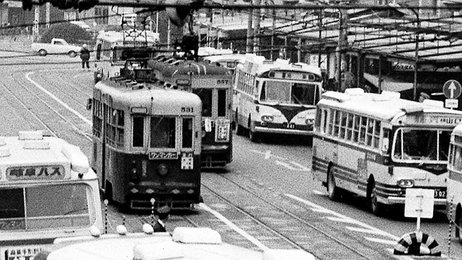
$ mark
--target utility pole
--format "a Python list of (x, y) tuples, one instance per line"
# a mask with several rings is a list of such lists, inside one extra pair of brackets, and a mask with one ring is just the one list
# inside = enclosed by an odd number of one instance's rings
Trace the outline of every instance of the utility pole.
[(40, 7), (39, 5), (35, 5), (34, 8), (34, 22), (33, 33), (34, 41), (36, 41), (38, 39), (39, 33), (40, 14)]
[(253, 10), (251, 7), (250, 10), (248, 12), (248, 20), (247, 35), (246, 40), (247, 38), (246, 45), (246, 53), (251, 53), (253, 48), (252, 33), (253, 35), (253, 28), (252, 24), (253, 20)]
[[(261, 9), (255, 9), (254, 15), (254, 23), (253, 42), (253, 49), (254, 53), (258, 54), (259, 50), (260, 40), (259, 41), (260, 33), (260, 23)], [(259, 6), (261, 4), (261, 0), (254, 0), (254, 4), (257, 6)]]
[(342, 71), (346, 64), (345, 57), (345, 53), (344, 53), (347, 47), (348, 42), (347, 41), (347, 32), (348, 24), (347, 26), (348, 19), (348, 15), (347, 10), (339, 9), (339, 34), (338, 45), (336, 50), (337, 60), (337, 72), (336, 74), (338, 86), (337, 91), (343, 92), (342, 85)]

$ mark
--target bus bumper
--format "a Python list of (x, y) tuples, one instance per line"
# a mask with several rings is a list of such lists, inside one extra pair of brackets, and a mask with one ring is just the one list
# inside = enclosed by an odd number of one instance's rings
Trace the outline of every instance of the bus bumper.
[(296, 135), (304, 135), (311, 136), (313, 133), (313, 131), (306, 130), (302, 130), (286, 128), (272, 128), (257, 126), (255, 126), (255, 132), (265, 133), (276, 134)]
[[(385, 204), (391, 205), (392, 204), (405, 204), (405, 197), (395, 197), (391, 196), (389, 197), (384, 199), (384, 201), (379, 201)], [(434, 200), (434, 204), (435, 206), (439, 206), (446, 207), (447, 203), (446, 198), (435, 198)]]

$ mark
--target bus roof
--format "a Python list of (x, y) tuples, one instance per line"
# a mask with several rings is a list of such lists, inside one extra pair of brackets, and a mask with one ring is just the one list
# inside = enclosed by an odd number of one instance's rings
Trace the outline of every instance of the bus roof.
[(78, 243), (74, 243), (55, 250), (50, 253), (47, 258), (49, 260), (78, 260), (82, 259), (93, 260), (116, 260), (124, 259), (129, 260), (136, 259), (140, 260), (169, 259), (183, 259), (226, 260), (238, 259), (259, 260), (282, 259), (281, 257), (296, 260), (304, 259), (309, 260), (315, 259), (313, 255), (305, 251), (297, 249), (268, 249), (263, 251), (250, 249), (225, 243), (223, 243), (219, 233), (209, 228), (182, 227), (178, 227), (173, 230), (172, 236), (166, 232), (162, 232), (149, 234), (141, 233), (130, 233), (123, 235), (107, 234)]
[(126, 107), (127, 103), (134, 107), (138, 106), (143, 107), (149, 107), (153, 104), (159, 107), (172, 107), (173, 103), (176, 107), (185, 106), (201, 107), (201, 101), (198, 96), (190, 92), (168, 88), (168, 85), (164, 85), (164, 82), (150, 83), (138, 83), (135, 81), (120, 80), (122, 81), (106, 80), (98, 82), (95, 86), (95, 88), (101, 90), (102, 93), (110, 95), (114, 106)]
[(337, 108), (342, 111), (352, 112), (355, 113), (373, 118), (392, 122), (394, 119), (402, 116), (420, 112), (429, 113), (433, 113), (450, 115), (451, 114), (462, 118), (462, 111), (448, 109), (443, 107), (443, 104), (436, 101), (427, 100), (422, 103), (405, 99), (401, 99), (399, 93), (395, 92), (389, 92), (385, 91), (381, 94), (371, 93), (364, 93), (363, 89), (356, 88), (351, 89), (347, 89), (345, 93), (330, 91), (324, 93), (321, 100), (319, 101), (318, 106), (327, 106)]
[(188, 60), (178, 60), (170, 59), (171, 63), (164, 61), (159, 61), (158, 59), (148, 60), (148, 67), (161, 72), (162, 76), (168, 78), (172, 77), (176, 75), (227, 75), (231, 76), (232, 74), (227, 68), (205, 62), (199, 62)]
[(248, 56), (243, 65), (242, 70), (255, 75), (260, 75), (266, 72), (274, 70), (285, 71), (291, 71), (306, 72), (315, 74), (321, 76), (321, 70), (319, 67), (300, 62), (294, 63), (290, 63), (289, 60), (277, 59), (274, 61), (264, 59), (264, 57), (260, 56)]
[[(97, 37), (97, 40), (101, 40), (106, 41), (112, 43), (118, 43), (122, 44), (124, 37), (124, 33), (121, 31), (100, 31)], [(160, 34), (149, 31), (145, 31), (137, 30), (134, 34), (138, 35), (136, 36), (138, 37), (128, 37), (131, 41), (140, 42), (144, 42), (147, 40), (148, 43), (153, 44), (158, 41), (159, 41), (159, 35)]]
[[(21, 131), (18, 136), (0, 137), (0, 182), (7, 180), (27, 181), (30, 180), (51, 180), (77, 178), (78, 174), (90, 174), (88, 158), (78, 147), (70, 144), (62, 139), (54, 137), (44, 137), (42, 131)], [(87, 178), (95, 178), (94, 173), (92, 176), (84, 175)]]

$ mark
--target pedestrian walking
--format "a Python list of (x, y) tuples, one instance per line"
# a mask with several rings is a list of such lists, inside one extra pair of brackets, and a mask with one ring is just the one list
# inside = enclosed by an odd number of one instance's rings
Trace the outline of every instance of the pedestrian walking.
[(88, 69), (91, 67), (89, 66), (90, 52), (86, 44), (83, 44), (82, 48), (80, 52), (80, 57), (82, 61), (82, 68), (84, 69), (86, 65), (87, 70)]

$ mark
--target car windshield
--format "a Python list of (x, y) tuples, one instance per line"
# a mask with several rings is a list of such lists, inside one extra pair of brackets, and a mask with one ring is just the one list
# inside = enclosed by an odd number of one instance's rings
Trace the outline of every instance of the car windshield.
[(451, 132), (448, 130), (426, 129), (418, 129), (400, 128), (395, 133), (393, 149), (393, 160), (416, 161), (432, 161), (447, 162), (448, 158), (447, 156)]
[(274, 81), (268, 80), (263, 82), (260, 97), (260, 101), (265, 102), (275, 102), (283, 104), (308, 105), (315, 105), (318, 101), (318, 96), (319, 90), (317, 86), (313, 84), (293, 82), (294, 81)]

